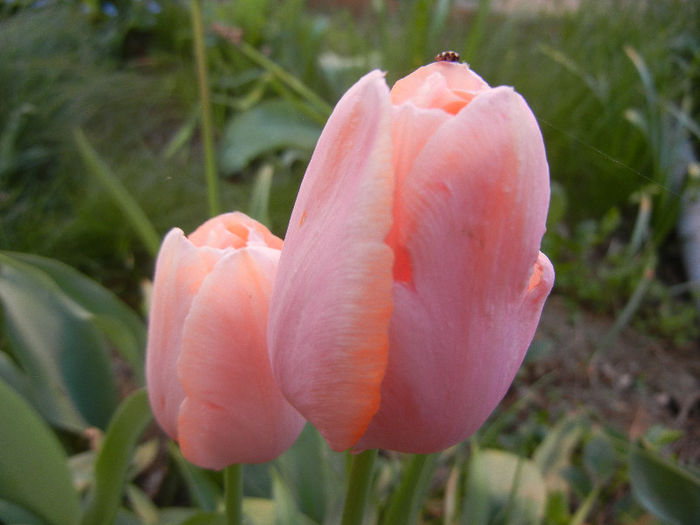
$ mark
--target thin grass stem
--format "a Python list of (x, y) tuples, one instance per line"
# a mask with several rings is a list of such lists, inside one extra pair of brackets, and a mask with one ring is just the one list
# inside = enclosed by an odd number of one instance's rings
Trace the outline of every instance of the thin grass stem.
[(191, 0), (191, 19), (193, 31), (195, 56), (200, 97), (202, 133), (202, 138), (204, 147), (205, 167), (205, 173), (207, 184), (209, 212), (211, 216), (219, 215), (221, 208), (217, 171), (215, 155), (209, 83), (204, 41), (204, 32), (200, 0)]

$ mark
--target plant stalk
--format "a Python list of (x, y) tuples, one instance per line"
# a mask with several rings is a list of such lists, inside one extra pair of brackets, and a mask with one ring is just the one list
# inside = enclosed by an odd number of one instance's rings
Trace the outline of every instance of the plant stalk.
[(214, 144), (209, 85), (204, 40), (203, 18), (200, 0), (191, 0), (191, 18), (193, 30), (194, 48), (200, 97), (202, 124), (202, 138), (204, 147), (205, 167), (205, 172), (207, 184), (209, 212), (212, 217), (220, 214), (220, 200)]
[(224, 472), (224, 498), (226, 521), (226, 525), (242, 525), (243, 521), (242, 516), (243, 483), (242, 472), (242, 466), (238, 464), (227, 466)]
[(389, 505), (386, 515), (382, 523), (384, 525), (400, 525), (410, 523), (416, 523), (419, 510), (425, 495), (426, 489), (437, 460), (438, 454), (425, 455), (415, 454), (410, 459), (402, 476), (401, 482), (392, 496)]
[(350, 476), (342, 519), (342, 525), (361, 525), (363, 518), (369, 495), (372, 477), (373, 467), (378, 451), (375, 449), (365, 451), (353, 457), (350, 472)]

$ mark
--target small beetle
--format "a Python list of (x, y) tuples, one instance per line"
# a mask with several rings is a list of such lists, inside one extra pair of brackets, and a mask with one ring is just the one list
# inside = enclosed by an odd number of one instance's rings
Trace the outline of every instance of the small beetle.
[(435, 61), (439, 62), (443, 61), (448, 62), (457, 62), (461, 59), (459, 53), (449, 50), (447, 51), (442, 51), (435, 57)]

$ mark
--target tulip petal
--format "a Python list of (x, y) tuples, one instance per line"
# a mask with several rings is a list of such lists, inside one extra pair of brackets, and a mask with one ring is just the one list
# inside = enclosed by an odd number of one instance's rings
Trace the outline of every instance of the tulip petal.
[(412, 169), (397, 190), (396, 212), (402, 217), (396, 237), (396, 252), (406, 254), (410, 280), (394, 284), (394, 308), (390, 330), (391, 352), (382, 388), (380, 409), (354, 450), (379, 447), (424, 454), (444, 449), (466, 438), (481, 425), (506, 392), (529, 345), (554, 278), (553, 266), (538, 252), (544, 230), (549, 196), (548, 171), (542, 138), (535, 119), (524, 100), (509, 88), (501, 87), (480, 94), (436, 132), (416, 158)]
[(182, 336), (182, 326), (189, 310), (192, 300), (203, 280), (214, 265), (216, 258), (197, 250), (180, 229), (174, 228), (167, 234), (162, 244), (157, 260), (149, 317), (149, 325), (146, 364), (146, 374), (149, 398), (154, 415), (160, 425), (170, 437), (177, 440), (177, 414), (185, 394), (177, 380), (176, 365), (181, 346)]
[(289, 447), (299, 435), (304, 422), (300, 415), (288, 404), (275, 384), (271, 372), (266, 343), (266, 330), (268, 303), (280, 251), (264, 247), (253, 247), (233, 251), (223, 256), (203, 283), (193, 302), (183, 328), (182, 350), (178, 364), (178, 376), (187, 397), (182, 404), (178, 421), (178, 439), (184, 456), (197, 465), (207, 468), (220, 469), (235, 463), (257, 463), (272, 460)]
[(196, 229), (188, 238), (195, 246), (224, 249), (229, 248), (241, 248), (247, 245), (256, 244), (266, 245), (279, 250), (282, 246), (282, 240), (271, 233), (264, 225), (240, 212), (232, 212), (219, 215), (207, 221)]
[(394, 187), (392, 166), (391, 109), (388, 89), (380, 72), (374, 71), (362, 78), (340, 100), (322, 133), (301, 186), (286, 236), (271, 304), (268, 332), (273, 372), (285, 396), (324, 436), (333, 450), (342, 450), (352, 446), (363, 433), (379, 405), (380, 387), (387, 361), (389, 325), (392, 301), (391, 297), (393, 254), (385, 240), (390, 229)]
[(463, 63), (435, 62), (422, 67), (405, 77), (397, 81), (391, 90), (391, 99), (393, 104), (397, 106), (409, 102), (413, 105), (423, 108), (439, 108), (448, 113), (455, 115), (478, 94), (489, 89), (488, 84), (478, 75), (469, 69), (468, 65)]

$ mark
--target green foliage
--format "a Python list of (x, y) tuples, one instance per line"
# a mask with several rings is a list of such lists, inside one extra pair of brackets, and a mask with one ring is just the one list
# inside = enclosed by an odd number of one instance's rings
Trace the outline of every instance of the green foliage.
[(139, 390), (123, 401), (110, 423), (95, 462), (95, 478), (94, 489), (81, 521), (81, 525), (102, 524), (111, 522), (116, 514), (121, 497), (122, 488), (126, 480), (128, 467), (134, 450), (141, 434), (152, 418), (145, 390)]
[(41, 272), (57, 286), (68, 299), (75, 302), (84, 310), (94, 323), (107, 337), (123, 359), (130, 365), (134, 374), (142, 382), (146, 335), (144, 322), (113, 293), (70, 267), (58, 261), (30, 254), (13, 252), (4, 254), (12, 259), (26, 264)]
[(321, 131), (321, 127), (296, 110), (293, 105), (284, 100), (271, 100), (260, 103), (250, 110), (236, 115), (225, 127), (221, 142), (220, 166), (224, 174), (232, 174), (240, 171), (263, 153), (295, 148), (300, 149), (308, 155), (312, 152)]
[[(79, 512), (78, 496), (72, 486), (65, 453), (56, 437), (32, 407), (2, 381), (0, 381), (0, 444), (0, 501), (5, 500), (19, 506), (39, 518), (45, 523), (53, 525), (71, 525), (77, 523)], [(12, 511), (16, 517), (18, 510), (0, 503), (0, 520), (6, 520)]]
[(20, 381), (28, 386), (31, 401), (47, 419), (60, 427), (77, 431), (92, 425), (105, 427), (117, 401), (116, 385), (112, 374), (107, 345), (91, 313), (68, 297), (50, 275), (5, 253), (0, 255), (0, 301), (3, 307), (5, 332), (12, 349), (12, 357), (21, 369)]
[(679, 525), (697, 523), (700, 519), (700, 478), (668, 461), (656, 454), (632, 446), (630, 453), (630, 479), (633, 491), (638, 500), (650, 511), (660, 518)]
[(546, 487), (541, 471), (533, 461), (505, 451), (473, 448), (468, 469), (462, 523), (466, 524), (485, 525), (501, 523), (508, 524), (540, 524), (544, 515), (547, 493)]

